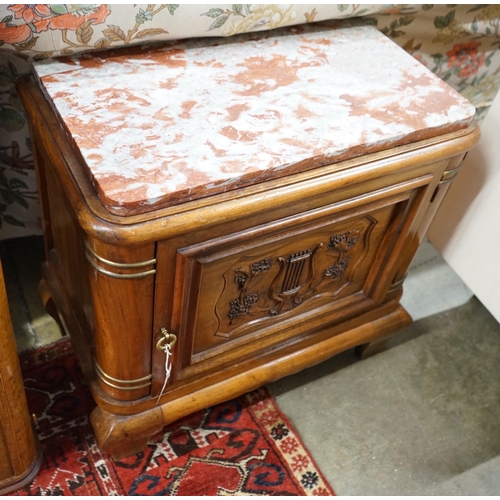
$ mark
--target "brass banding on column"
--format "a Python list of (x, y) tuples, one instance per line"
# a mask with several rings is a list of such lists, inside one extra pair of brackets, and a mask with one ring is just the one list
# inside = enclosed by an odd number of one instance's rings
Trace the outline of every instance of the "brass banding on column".
[(156, 260), (155, 258), (145, 261), (133, 263), (120, 263), (111, 261), (100, 256), (92, 249), (85, 240), (85, 256), (92, 266), (98, 271), (107, 276), (120, 279), (130, 279), (139, 278), (156, 274), (156, 269), (153, 269), (137, 273), (123, 274), (117, 273), (105, 269), (95, 262), (93, 258), (109, 266), (122, 269), (135, 269), (156, 264)]
[(94, 250), (90, 247), (86, 241), (84, 241), (85, 247), (92, 255), (94, 257), (101, 262), (102, 262), (113, 267), (122, 268), (134, 268), (146, 266), (156, 264), (156, 260), (155, 258), (145, 261), (134, 263), (119, 263), (108, 260), (96, 254)]
[(406, 278), (406, 275), (401, 278), (394, 281), (391, 285), (389, 289), (389, 293), (394, 291), (398, 289), (398, 288), (402, 286)]
[[(151, 384), (152, 375), (151, 374), (141, 378), (130, 380), (125, 380), (119, 379), (112, 377), (104, 372), (95, 359), (94, 360), (94, 364), (98, 378), (107, 385), (113, 388), (120, 390), (135, 390), (150, 386)], [(121, 384), (123, 385), (116, 385)]]
[(430, 203), (434, 202), (442, 186), (451, 183), (455, 179), (459, 172), (461, 168), (463, 159), (458, 165), (451, 169), (444, 172), (431, 198)]
[(452, 170), (446, 171), (444, 172), (442, 177), (438, 185), (442, 185), (453, 181), (458, 174), (460, 170), (460, 166)]

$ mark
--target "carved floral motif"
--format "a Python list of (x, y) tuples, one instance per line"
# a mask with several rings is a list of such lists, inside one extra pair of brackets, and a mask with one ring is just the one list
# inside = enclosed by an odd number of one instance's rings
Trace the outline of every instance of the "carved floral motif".
[(245, 295), (241, 301), (240, 298), (232, 300), (230, 303), (230, 311), (228, 312), (228, 316), (231, 321), (237, 316), (249, 314), (248, 313), (251, 307), (256, 304), (258, 299), (258, 295), (254, 293), (255, 294)]
[(346, 270), (351, 259), (351, 255), (349, 253), (358, 242), (360, 234), (360, 230), (352, 230), (342, 234), (336, 234), (331, 236), (328, 248), (338, 252), (338, 256), (336, 261), (333, 265), (328, 267), (324, 272), (324, 276), (331, 277), (333, 281), (335, 281), (341, 278)]
[(270, 258), (267, 258), (252, 264), (251, 266), (252, 274), (254, 275), (260, 272), (264, 272), (269, 271), (272, 265), (272, 262)]
[(249, 265), (247, 270), (240, 269), (234, 270), (234, 282), (238, 285), (239, 291), (239, 297), (230, 301), (230, 309), (227, 315), (229, 317), (231, 325), (235, 317), (249, 314), (250, 308), (256, 304), (259, 296), (256, 293), (248, 294), (246, 292), (255, 276), (266, 272), (270, 270), (272, 266), (272, 261), (270, 258), (266, 258)]

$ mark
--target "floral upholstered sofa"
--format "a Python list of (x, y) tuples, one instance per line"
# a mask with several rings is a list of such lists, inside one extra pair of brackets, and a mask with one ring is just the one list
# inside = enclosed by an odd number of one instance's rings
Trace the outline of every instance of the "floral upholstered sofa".
[(270, 29), (297, 24), (328, 20), (356, 22), (375, 26), (476, 105), (478, 122), (485, 116), (500, 86), (500, 5), (397, 5), (339, 4), (331, 5), (233, 4), (193, 5), (159, 4), (96, 5), (92, 4), (1, 4), (0, 9), (0, 239), (31, 235), (40, 233), (35, 174), (27, 121), (14, 84), (19, 76), (30, 72), (33, 61), (87, 51), (147, 42), (206, 36), (230, 36), (238, 33)]

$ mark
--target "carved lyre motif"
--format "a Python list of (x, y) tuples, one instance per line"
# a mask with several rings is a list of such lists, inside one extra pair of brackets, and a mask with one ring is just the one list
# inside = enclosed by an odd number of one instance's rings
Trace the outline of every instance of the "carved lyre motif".
[(356, 229), (342, 234), (336, 234), (331, 237), (328, 245), (328, 249), (337, 251), (338, 253), (337, 259), (335, 263), (327, 268), (324, 272), (324, 275), (335, 281), (341, 278), (346, 270), (351, 259), (351, 255), (350, 252), (359, 240), (360, 231)]
[[(356, 245), (361, 236), (361, 230), (355, 229), (342, 233), (332, 234), (327, 242), (321, 242), (312, 247), (287, 255), (263, 259), (234, 270), (234, 281), (238, 287), (238, 296), (229, 301), (229, 310), (227, 314), (231, 326), (241, 317), (247, 315), (254, 316), (258, 315), (275, 316), (299, 306), (304, 301), (329, 286), (334, 282), (339, 282), (344, 275), (352, 258), (352, 250)], [(257, 276), (267, 272), (272, 268), (274, 258), (279, 265), (279, 269), (275, 271), (274, 277), (263, 281), (259, 280)], [(330, 264), (325, 270), (324, 266), (329, 260)], [(319, 252), (326, 247), (327, 252)]]
[[(283, 308), (290, 309), (295, 307), (302, 302), (302, 296), (310, 289), (314, 276), (314, 268), (313, 263), (315, 254), (323, 247), (323, 243), (319, 243), (313, 250), (308, 249), (291, 255), (287, 258), (279, 257), (280, 270), (272, 283), (269, 291), (269, 295), (277, 304), (268, 311), (268, 316), (273, 316), (279, 314)], [(303, 278), (304, 269), (307, 269), (307, 274)]]
[(247, 290), (251, 284), (253, 278), (258, 274), (266, 272), (271, 269), (272, 263), (271, 259), (267, 258), (251, 264), (247, 273), (241, 269), (234, 270), (234, 281), (238, 284), (239, 292), (238, 298), (234, 299), (230, 301), (230, 308), (228, 315), (231, 325), (234, 317), (245, 315), (249, 313), (251, 307), (257, 303), (258, 297), (256, 293), (247, 294)]

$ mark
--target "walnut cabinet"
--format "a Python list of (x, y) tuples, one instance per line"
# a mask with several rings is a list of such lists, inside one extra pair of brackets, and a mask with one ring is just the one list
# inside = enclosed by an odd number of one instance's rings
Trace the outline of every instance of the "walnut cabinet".
[(479, 138), (471, 104), (373, 27), (311, 24), (273, 32), (252, 33), (223, 40), (192, 40), (36, 62), (33, 74), (17, 84), (29, 117), (39, 187), (46, 255), (41, 289), (48, 309), (54, 312), (71, 337), (97, 403), (91, 419), (100, 447), (119, 458), (143, 449), (149, 437), (177, 418), (233, 397), (355, 347), (365, 354), (412, 320), (399, 304), (405, 274), (432, 218), (466, 154)]
[[(315, 364), (349, 348), (380, 342), (412, 321), (399, 303), (405, 274), (433, 216), (467, 151), (478, 141), (479, 131), (474, 125), (447, 134), (342, 161), (156, 211), (124, 217), (111, 214), (102, 206), (81, 166), (81, 160), (35, 81), (26, 78), (19, 87), (30, 118), (39, 179), (47, 260), (43, 267), (46, 300), (54, 303), (62, 323), (70, 335), (98, 405), (91, 417), (100, 447), (119, 458), (143, 449), (148, 437), (180, 417)], [(162, 394), (165, 377), (165, 343), (172, 344), (171, 373)]]

